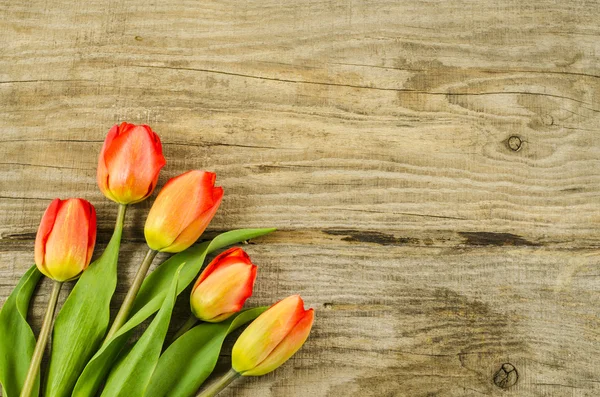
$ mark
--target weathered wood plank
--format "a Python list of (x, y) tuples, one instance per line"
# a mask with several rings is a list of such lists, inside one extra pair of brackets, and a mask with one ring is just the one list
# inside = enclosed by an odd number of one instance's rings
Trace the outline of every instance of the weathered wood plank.
[[(33, 240), (43, 210), (53, 197), (84, 196), (98, 208), (101, 244), (107, 241), (114, 219), (114, 206), (101, 196), (95, 184), (96, 157), (108, 127), (123, 120), (150, 124), (162, 137), (168, 163), (161, 181), (193, 167), (215, 170), (226, 193), (223, 204), (208, 233), (239, 227), (277, 226), (282, 231), (247, 247), (262, 269), (254, 304), (264, 304), (298, 291), (317, 309), (317, 323), (310, 341), (291, 363), (271, 375), (238, 383), (228, 395), (253, 396), (479, 396), (598, 396), (599, 310), (598, 247), (600, 243), (600, 143), (597, 131), (600, 120), (600, 2), (541, 0), (525, 2), (461, 1), (245, 1), (195, 2), (138, 0), (68, 4), (56, 0), (20, 2), (0, 0), (0, 303), (33, 260)], [(128, 213), (117, 306), (143, 250), (142, 229), (149, 202), (138, 205)], [(493, 383), (494, 376), (504, 362), (513, 364), (519, 375), (517, 383), (504, 391)], [(38, 328), (48, 286), (41, 286), (31, 320)], [(186, 316), (186, 302), (179, 302), (177, 320)]]
[[(425, 395), (429, 393), (458, 396), (478, 394), (503, 395), (503, 390), (494, 385), (493, 376), (505, 361), (517, 367), (520, 379), (512, 390), (514, 395), (566, 395), (576, 388), (575, 395), (595, 396), (600, 390), (595, 361), (600, 353), (600, 340), (598, 252), (594, 250), (558, 250), (541, 247), (486, 247), (482, 248), (446, 247), (381, 246), (376, 243), (333, 241), (324, 244), (296, 243), (283, 232), (276, 236), (263, 238), (245, 247), (260, 267), (256, 292), (250, 304), (266, 304), (297, 291), (316, 309), (317, 319), (313, 335), (305, 347), (292, 362), (274, 375), (239, 383), (235, 395), (300, 396), (312, 392), (322, 395)], [(0, 269), (3, 293), (9, 290), (32, 257), (29, 242), (0, 254), (0, 260), (9, 266)], [(133, 267), (143, 254), (143, 247), (135, 242), (123, 245), (122, 280), (115, 299), (122, 299)], [(44, 284), (36, 300), (33, 316), (38, 327), (49, 285)], [(178, 302), (178, 324), (188, 311), (187, 297)]]
[[(458, 142), (454, 152), (447, 154), (438, 152), (440, 135), (416, 137), (420, 130), (416, 121), (412, 132), (404, 134), (397, 129), (381, 136), (366, 138), (369, 126), (356, 131), (341, 128), (302, 140), (300, 130), (292, 149), (285, 149), (277, 134), (241, 130), (234, 136), (242, 142), (257, 142), (258, 138), (271, 135), (257, 144), (274, 149), (239, 148), (228, 145), (208, 148), (190, 146), (194, 141), (201, 142), (214, 136), (214, 132), (190, 125), (190, 130), (201, 129), (201, 134), (182, 137), (183, 143), (171, 146), (171, 132), (164, 133), (169, 160), (167, 175), (171, 176), (189, 168), (208, 168), (216, 171), (227, 193), (221, 214), (214, 225), (219, 229), (268, 223), (283, 228), (351, 228), (383, 230), (409, 229), (414, 232), (438, 230), (489, 231), (512, 233), (534, 239), (569, 241), (577, 245), (597, 245), (599, 240), (597, 203), (600, 175), (599, 146), (592, 143), (593, 132), (578, 133), (581, 142), (565, 142), (567, 154), (557, 150), (542, 161), (521, 162), (525, 149), (512, 155), (501, 137), (487, 135), (481, 131), (451, 133), (452, 125), (444, 128), (445, 133)], [(96, 205), (106, 205), (94, 184), (95, 158), (101, 143), (23, 142), (2, 142), (1, 151), (6, 162), (1, 165), (3, 195), (0, 233), (6, 235), (30, 232), (37, 222), (36, 216), (22, 217), (22, 211), (38, 213), (52, 197), (82, 195), (91, 198)], [(410, 154), (416, 149), (401, 142), (417, 142), (430, 148)], [(552, 135), (540, 138), (540, 144), (555, 145)], [(72, 168), (80, 161), (79, 170), (59, 168), (47, 164), (64, 164)], [(103, 137), (106, 126), (93, 134), (97, 140)], [(45, 134), (60, 138), (61, 130)], [(332, 129), (320, 123), (315, 128)], [(469, 146), (479, 153), (468, 154)]]

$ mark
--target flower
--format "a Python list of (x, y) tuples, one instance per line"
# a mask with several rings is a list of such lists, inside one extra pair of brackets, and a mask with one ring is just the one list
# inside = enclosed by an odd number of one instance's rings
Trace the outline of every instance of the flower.
[(144, 231), (146, 240), (150, 248), (157, 251), (173, 253), (183, 251), (193, 244), (202, 234), (214, 216), (220, 204), (223, 194), (223, 188), (214, 186), (216, 174), (204, 171), (192, 170), (169, 180), (159, 193), (147, 217)]
[(280, 301), (272, 306), (248, 326), (236, 341), (232, 351), (232, 366), (235, 371), (244, 376), (257, 376), (266, 374), (276, 369), (289, 359), (305, 342), (310, 332), (314, 319), (314, 309), (304, 310), (304, 303), (300, 296), (294, 295)]
[(208, 322), (219, 322), (225, 320), (235, 313), (241, 310), (245, 302), (252, 294), (253, 286), (256, 278), (257, 266), (252, 263), (248, 255), (240, 248), (232, 248), (217, 256), (203, 271), (196, 282), (191, 293), (191, 310), (198, 319)]
[(60, 282), (67, 281), (75, 278), (86, 269), (91, 260), (96, 238), (96, 213), (94, 207), (87, 200), (76, 198), (65, 200), (55, 199), (49, 205), (42, 218), (37, 234), (35, 244), (35, 262), (39, 270), (46, 276)]
[(151, 195), (157, 183), (160, 170), (166, 163), (162, 150), (161, 142), (157, 134), (147, 125), (136, 125), (123, 122), (122, 124), (113, 126), (108, 133), (100, 153), (97, 172), (97, 182), (100, 189), (106, 197), (120, 204), (130, 204), (142, 201)]

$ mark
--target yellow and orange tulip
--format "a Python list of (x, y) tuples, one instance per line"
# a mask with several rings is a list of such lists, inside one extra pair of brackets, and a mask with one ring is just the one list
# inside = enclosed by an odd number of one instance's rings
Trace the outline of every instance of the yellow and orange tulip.
[(208, 322), (221, 322), (241, 310), (245, 302), (252, 294), (257, 272), (257, 266), (252, 263), (248, 255), (240, 248), (232, 248), (217, 256), (205, 269), (201, 274), (193, 287), (190, 300), (192, 313), (199, 319)]
[(150, 248), (156, 251), (175, 253), (185, 250), (195, 242), (202, 234), (214, 216), (220, 204), (223, 194), (223, 188), (214, 186), (216, 174), (204, 171), (192, 170), (169, 180), (159, 193), (147, 217), (144, 232), (147, 243)]
[(239, 337), (232, 350), (232, 369), (243, 376), (257, 376), (266, 374), (278, 368), (298, 351), (306, 340), (311, 330), (314, 319), (314, 309), (305, 310), (303, 301), (300, 296), (294, 295), (280, 301), (272, 306), (249, 325)]
[(46, 276), (60, 282), (71, 280), (79, 276), (89, 265), (92, 255), (96, 238), (96, 213), (94, 208), (88, 201), (78, 198), (65, 200), (56, 199), (52, 201), (43, 216), (37, 234), (35, 244), (35, 262), (39, 270)]
[(108, 133), (100, 153), (97, 171), (97, 182), (100, 189), (106, 197), (120, 204), (130, 204), (142, 201), (151, 195), (157, 183), (160, 170), (166, 163), (162, 150), (161, 142), (157, 134), (147, 125), (135, 125), (124, 122), (111, 128)]

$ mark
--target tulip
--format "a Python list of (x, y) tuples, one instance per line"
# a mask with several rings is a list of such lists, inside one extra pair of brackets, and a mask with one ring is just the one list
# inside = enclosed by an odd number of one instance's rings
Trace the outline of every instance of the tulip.
[(89, 265), (95, 244), (96, 234), (96, 215), (94, 207), (87, 201), (82, 199), (71, 199), (65, 200), (55, 199), (49, 205), (42, 218), (37, 234), (35, 244), (35, 262), (38, 269), (46, 276), (54, 280), (52, 290), (43, 322), (30, 363), (20, 397), (32, 397), (34, 393), (34, 385), (39, 373), (40, 364), (52, 327), (54, 314), (62, 283), (78, 277)]
[(232, 352), (232, 368), (226, 373), (199, 393), (196, 397), (214, 397), (240, 376), (258, 376), (266, 374), (278, 368), (302, 347), (310, 332), (314, 319), (314, 313), (313, 309), (304, 310), (304, 304), (300, 296), (293, 295), (278, 302), (265, 311), (248, 326), (240, 336), (234, 345)]
[(161, 142), (157, 134), (147, 125), (135, 125), (124, 122), (111, 128), (108, 133), (100, 153), (97, 171), (97, 182), (100, 189), (106, 197), (120, 204), (130, 204), (142, 201), (151, 195), (157, 183), (160, 170), (166, 163), (162, 150)]
[(266, 374), (276, 369), (289, 359), (305, 342), (310, 332), (314, 319), (314, 309), (304, 310), (304, 303), (300, 296), (294, 295), (280, 301), (272, 306), (248, 326), (235, 343), (232, 352), (232, 366), (235, 371), (243, 376), (257, 376)]
[(257, 272), (257, 266), (252, 263), (248, 255), (240, 248), (232, 248), (217, 256), (205, 269), (201, 274), (193, 287), (190, 300), (192, 313), (200, 320), (208, 322), (220, 322), (240, 311), (247, 299), (251, 296)]
[(71, 199), (65, 200), (55, 199), (50, 204), (43, 216), (37, 234), (35, 244), (35, 262), (39, 270), (46, 276), (57, 281), (62, 282), (76, 278), (86, 269), (90, 262), (95, 244), (96, 234), (96, 215), (94, 207), (87, 201), (82, 199)]
[(155, 251), (175, 253), (185, 250), (195, 242), (202, 234), (214, 216), (220, 204), (223, 194), (223, 188), (214, 186), (216, 174), (209, 172), (194, 170), (185, 173), (169, 180), (158, 195), (147, 217), (144, 233), (149, 247)]
[[(166, 162), (162, 152), (162, 146), (158, 136), (148, 125), (133, 125), (125, 122), (110, 129), (100, 153), (97, 174), (98, 185), (106, 197), (120, 204), (115, 229), (113, 236), (117, 249), (120, 241), (127, 205), (142, 201), (152, 194), (156, 186), (160, 171)], [(151, 250), (147, 254), (125, 299), (117, 316), (105, 338), (107, 340), (112, 337), (127, 318), (129, 311), (156, 252)]]

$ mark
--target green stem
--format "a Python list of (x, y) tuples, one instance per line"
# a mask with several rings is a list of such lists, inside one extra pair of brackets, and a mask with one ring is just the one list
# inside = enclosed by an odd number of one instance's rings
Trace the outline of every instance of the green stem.
[(172, 338), (170, 343), (172, 343), (192, 328), (198, 321), (198, 320), (192, 313), (190, 316), (182, 326)]
[(125, 214), (127, 209), (127, 205), (125, 204), (119, 204), (117, 218), (115, 224), (113, 235), (114, 237), (118, 232), (118, 237), (120, 240), (122, 233), (124, 222)]
[(228, 386), (241, 375), (235, 371), (236, 370), (231, 369), (219, 379), (212, 383), (204, 390), (196, 395), (196, 397), (213, 397), (215, 396)]
[(149, 249), (136, 274), (133, 283), (129, 289), (126, 296), (112, 325), (105, 338), (104, 343), (111, 339), (127, 320), (135, 299), (145, 277), (153, 260), (158, 252), (149, 248)]
[(22, 397), (29, 397), (33, 396), (33, 390), (39, 371), (41, 361), (48, 339), (50, 333), (52, 329), (53, 319), (56, 306), (62, 283), (54, 280), (53, 283), (53, 287), (44, 319), (36, 344), (22, 391), (20, 395)]

